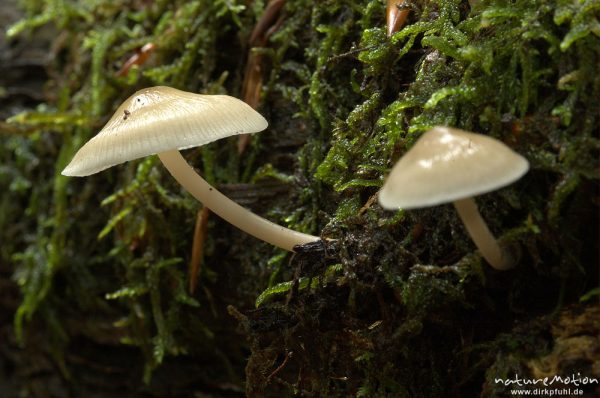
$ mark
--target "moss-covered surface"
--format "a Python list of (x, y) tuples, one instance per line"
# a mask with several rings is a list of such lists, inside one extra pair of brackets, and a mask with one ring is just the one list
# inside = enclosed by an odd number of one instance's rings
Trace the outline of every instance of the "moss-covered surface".
[[(587, 307), (596, 304), (598, 292), (598, 159), (600, 155), (600, 5), (599, 1), (533, 0), (468, 2), (455, 0), (412, 1), (408, 25), (387, 39), (384, 1), (286, 0), (276, 28), (261, 51), (264, 71), (261, 111), (270, 122), (270, 129), (255, 136), (247, 152), (238, 157), (235, 140), (185, 152), (190, 162), (226, 193), (263, 215), (292, 228), (336, 239), (324, 245), (308, 245), (292, 256), (254, 240), (212, 216), (199, 289), (191, 296), (187, 273), (197, 203), (174, 183), (153, 157), (123, 165), (85, 179), (69, 179), (59, 174), (81, 144), (100, 128), (120, 102), (140, 87), (167, 85), (191, 91), (240, 96), (250, 32), (265, 8), (265, 1), (219, 0), (169, 1), (23, 0), (26, 17), (6, 30), (12, 43), (24, 42), (41, 29), (53, 29), (44, 67), (48, 77), (42, 93), (24, 102), (0, 87), (7, 122), (0, 123), (0, 264), (3, 300), (4, 377), (12, 377), (11, 392), (44, 397), (36, 385), (55, 386), (55, 396), (79, 396), (100, 390), (104, 395), (199, 396), (360, 396), (365, 397), (504, 396), (508, 392), (492, 385), (494, 373), (504, 375), (515, 369), (514, 362), (500, 359), (509, 346), (526, 360), (540, 351), (523, 348), (522, 325), (548, 318), (587, 294)], [(517, 184), (476, 199), (493, 232), (520, 254), (518, 267), (508, 272), (492, 271), (477, 254), (451, 206), (396, 213), (383, 211), (373, 198), (391, 166), (425, 130), (441, 123), (495, 136), (529, 159), (532, 170)], [(123, 73), (123, 65), (147, 42), (157, 46), (147, 60)], [(598, 372), (575, 361), (573, 371)]]

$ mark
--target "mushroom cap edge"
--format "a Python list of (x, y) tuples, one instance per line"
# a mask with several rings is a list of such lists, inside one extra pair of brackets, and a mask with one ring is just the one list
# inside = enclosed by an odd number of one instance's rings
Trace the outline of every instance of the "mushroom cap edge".
[(408, 152), (396, 163), (379, 193), (378, 198), (380, 205), (387, 209), (413, 209), (433, 206), (483, 194), (506, 186), (522, 177), (530, 168), (527, 160), (500, 141), (488, 136), (469, 132), (449, 127), (438, 126), (423, 134)]
[(263, 131), (269, 124), (262, 116), (246, 103), (236, 98), (224, 95), (206, 95), (191, 93), (164, 86), (158, 86), (139, 90), (122, 103), (99, 133), (82, 146), (62, 172), (66, 176), (87, 176), (127, 161), (174, 149), (180, 150), (203, 145), (219, 139), (235, 135)]

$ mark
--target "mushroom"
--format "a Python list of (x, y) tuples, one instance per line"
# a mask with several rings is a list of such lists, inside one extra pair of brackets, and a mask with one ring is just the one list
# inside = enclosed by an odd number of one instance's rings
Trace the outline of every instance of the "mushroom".
[(492, 267), (501, 270), (512, 268), (515, 262), (506, 250), (502, 250), (481, 216), (473, 199), (474, 196), (501, 188), (519, 179), (527, 172), (529, 165), (526, 159), (513, 151), (500, 141), (487, 136), (468, 132), (454, 128), (438, 126), (425, 133), (397, 163), (392, 170), (379, 194), (379, 202), (384, 209), (407, 209), (427, 207), (449, 202), (453, 203), (469, 234), (482, 255)]
[(117, 110), (101, 131), (81, 148), (62, 172), (66, 176), (87, 176), (124, 162), (157, 153), (163, 164), (174, 178), (192, 195), (219, 216), (240, 229), (264, 241), (292, 252), (295, 245), (318, 241), (318, 237), (298, 232), (282, 227), (256, 215), (232, 201), (209, 184), (188, 165), (179, 150), (203, 145), (221, 138), (244, 133), (254, 133), (265, 129), (268, 124), (264, 118), (245, 103), (233, 97), (222, 95), (203, 95), (186, 92), (168, 87), (159, 86), (140, 90), (127, 99)]

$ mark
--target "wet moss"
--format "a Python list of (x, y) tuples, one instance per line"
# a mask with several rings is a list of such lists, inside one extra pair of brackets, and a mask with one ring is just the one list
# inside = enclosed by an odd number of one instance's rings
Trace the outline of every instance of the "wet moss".
[[(493, 0), (473, 5), (457, 0), (413, 1), (407, 26), (387, 39), (383, 1), (286, 1), (279, 25), (264, 48), (264, 83), (261, 110), (272, 123), (269, 130), (254, 137), (247, 155), (238, 158), (234, 142), (192, 151), (185, 156), (215, 184), (274, 181), (286, 186), (286, 193), (248, 202), (248, 207), (290, 227), (336, 239), (324, 245), (303, 247), (292, 257), (257, 242), (211, 218), (200, 292), (192, 296), (185, 290), (194, 216), (198, 207), (150, 157), (86, 179), (67, 179), (59, 173), (80, 145), (101, 126), (118, 103), (142, 86), (168, 85), (192, 91), (240, 95), (248, 37), (266, 2), (225, 1), (121, 2), (24, 1), (28, 17), (9, 28), (8, 35), (16, 38), (49, 23), (59, 29), (51, 53), (45, 103), (12, 117), (2, 128), (0, 185), (5, 193), (0, 206), (1, 261), (10, 265), (23, 297), (14, 324), (23, 345), (35, 335), (35, 324), (50, 326), (50, 347), (65, 376), (74, 370), (65, 355), (87, 313), (110, 325), (99, 337), (85, 328), (86, 337), (100, 342), (113, 332), (112, 345), (138, 347), (144, 358), (141, 374), (147, 383), (174, 364), (203, 357), (214, 360), (197, 379), (178, 381), (186, 385), (213, 379), (241, 387), (244, 364), (248, 396), (467, 396), (480, 394), (496, 365), (480, 348), (500, 346), (515, 323), (548, 313), (597, 287), (597, 193), (599, 149), (600, 43), (596, 2)], [(504, 274), (490, 270), (476, 252), (450, 205), (409, 212), (384, 212), (374, 197), (390, 167), (426, 129), (438, 124), (450, 125), (497, 137), (530, 159), (531, 171), (520, 183), (476, 199), (493, 232), (520, 253), (519, 267)], [(157, 46), (147, 61), (120, 74), (124, 63), (150, 41)], [(248, 340), (247, 344), (234, 334), (234, 319)]]

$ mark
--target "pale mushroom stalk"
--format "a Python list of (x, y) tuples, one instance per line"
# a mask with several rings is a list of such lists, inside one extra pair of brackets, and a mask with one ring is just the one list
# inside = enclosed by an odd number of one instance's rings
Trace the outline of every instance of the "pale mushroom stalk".
[(510, 149), (503, 143), (491, 137), (445, 126), (437, 126), (423, 134), (410, 150), (396, 163), (378, 195), (379, 203), (386, 209), (410, 209), (428, 207), (453, 202), (470, 236), (483, 256), (492, 267), (501, 270), (509, 269), (516, 265), (516, 261), (507, 250), (502, 250), (482, 218), (472, 197), (483, 194), (503, 187), (514, 182), (523, 176), (529, 168), (528, 160)]
[(266, 129), (268, 125), (266, 119), (247, 104), (233, 97), (222, 95), (205, 95), (186, 92), (169, 87), (159, 86), (139, 90), (122, 103), (99, 133), (82, 146), (62, 172), (66, 176), (88, 176), (124, 162), (156, 154), (176, 180), (189, 192), (215, 213), (238, 228), (256, 237), (281, 248), (292, 251), (295, 245), (318, 241), (318, 237), (297, 232), (277, 225), (250, 212), (232, 201), (212, 187), (188, 165), (178, 150), (200, 146), (224, 138), (243, 133), (254, 133)]
[(189, 193), (220, 217), (243, 231), (271, 244), (291, 252), (295, 245), (318, 241), (318, 237), (298, 232), (278, 225), (260, 217), (234, 202), (213, 187), (195, 171), (186, 161), (177, 149), (158, 153), (159, 158), (170, 173)]
[(506, 270), (512, 268), (514, 265), (507, 254), (502, 250), (482, 217), (473, 198), (468, 198), (454, 201), (453, 203), (459, 215), (471, 238), (487, 262), (494, 268), (500, 270)]

